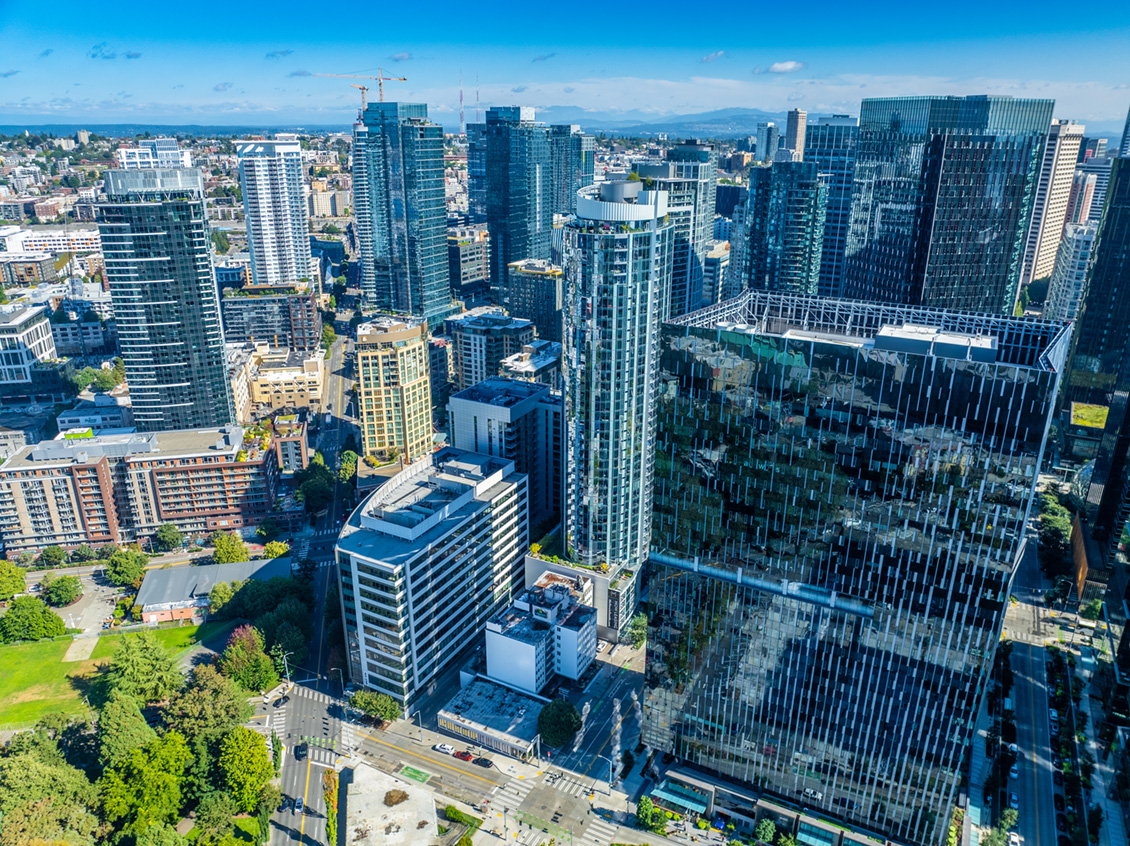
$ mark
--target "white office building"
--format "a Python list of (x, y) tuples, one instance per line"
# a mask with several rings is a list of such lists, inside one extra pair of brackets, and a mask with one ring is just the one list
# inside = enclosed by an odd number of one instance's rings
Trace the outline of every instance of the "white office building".
[(289, 284), (311, 276), (311, 255), (306, 195), (300, 143), (296, 135), (280, 133), (273, 141), (239, 141), (236, 146), (239, 159), (239, 167), (253, 280), (256, 285)]
[(1025, 251), (1021, 282), (1025, 285), (1050, 276), (1054, 268), (1072, 189), (1079, 149), (1083, 138), (1084, 126), (1073, 121), (1052, 120), (1045, 146)]
[(177, 139), (168, 137), (161, 137), (149, 139), (141, 139), (137, 147), (124, 147), (116, 151), (120, 169), (185, 168), (192, 167), (192, 158), (189, 151), (180, 149)]
[(44, 226), (28, 229), (12, 226), (0, 227), (0, 251), (17, 252), (48, 252), (56, 256), (66, 252), (73, 253), (101, 252), (101, 240), (98, 228), (84, 228), (69, 226)]
[(391, 696), (408, 708), (427, 690), (429, 683), (479, 637), (489, 619), (508, 606), (524, 579), (523, 554), (528, 545), (526, 476), (517, 472), (513, 461), (447, 448), (407, 467), (370, 495), (348, 520), (336, 545), (349, 672), (352, 681)]
[(578, 680), (595, 659), (597, 640), (596, 611), (591, 605), (592, 599), (592, 581), (584, 575), (568, 576), (546, 572), (505, 610), (489, 620), (486, 629), (486, 661), (488, 678), (526, 693), (537, 695), (558, 676)]
[(47, 310), (43, 307), (16, 306), (0, 306), (0, 385), (7, 384), (30, 383), (32, 379), (32, 370), (38, 363), (55, 359), (56, 351)]
[(1083, 296), (1092, 249), (1098, 228), (1096, 224), (1068, 224), (1065, 228), (1063, 240), (1059, 248), (1056, 264), (1050, 280), (1043, 317), (1049, 320), (1075, 320)]

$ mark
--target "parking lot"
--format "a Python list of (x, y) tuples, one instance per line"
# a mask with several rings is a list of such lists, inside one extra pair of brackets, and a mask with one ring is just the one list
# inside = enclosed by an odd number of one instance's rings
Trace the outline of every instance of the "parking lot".
[[(108, 582), (102, 575), (79, 574), (66, 575), (78, 575), (83, 586), (82, 596), (75, 602), (70, 605), (53, 609), (60, 616), (67, 627), (79, 629), (83, 634), (97, 634), (102, 628), (102, 622), (112, 615), (120, 590)], [(38, 581), (42, 574), (36, 573), (33, 579), (29, 579), (29, 588), (38, 585)], [(33, 595), (38, 595), (38, 591), (32, 591)]]

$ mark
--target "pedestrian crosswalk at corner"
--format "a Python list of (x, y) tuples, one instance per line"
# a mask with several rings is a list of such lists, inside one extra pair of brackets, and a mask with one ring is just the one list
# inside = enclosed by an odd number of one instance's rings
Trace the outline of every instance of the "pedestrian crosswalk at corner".
[(513, 811), (519, 807), (535, 784), (535, 779), (531, 778), (524, 779), (512, 779), (505, 785), (497, 785), (490, 796), (490, 805), (495, 813), (501, 814), (505, 807)]
[(283, 705), (274, 709), (269, 718), (268, 723), (269, 734), (272, 731), (282, 737), (285, 731), (286, 716), (288, 705)]
[(607, 846), (616, 840), (615, 836), (618, 828), (617, 824), (601, 819), (594, 819), (586, 826), (583, 837), (578, 838), (578, 846), (585, 846), (590, 843), (596, 846)]
[(580, 780), (566, 776), (556, 776), (547, 774), (544, 779), (545, 783), (566, 794), (575, 797), (585, 795), (591, 792), (591, 788), (587, 788)]

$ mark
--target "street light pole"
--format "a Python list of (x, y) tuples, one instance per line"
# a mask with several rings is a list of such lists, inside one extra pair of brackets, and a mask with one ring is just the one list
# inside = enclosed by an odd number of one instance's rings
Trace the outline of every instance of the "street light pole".
[(597, 759), (608, 761), (609, 765), (608, 790), (608, 795), (612, 796), (612, 791), (614, 772), (614, 765), (611, 759), (602, 755), (597, 755)]
[(422, 716), (419, 710), (417, 710), (409, 714), (409, 720), (413, 716), (417, 716), (417, 723), (419, 730), (419, 742), (422, 744), (424, 741), (423, 737), (423, 733)]
[(288, 683), (288, 689), (292, 685), (291, 674), (289, 670), (289, 666), (287, 658), (293, 655), (293, 652), (284, 652), (282, 655), (284, 663), (284, 669), (286, 674), (286, 678)]

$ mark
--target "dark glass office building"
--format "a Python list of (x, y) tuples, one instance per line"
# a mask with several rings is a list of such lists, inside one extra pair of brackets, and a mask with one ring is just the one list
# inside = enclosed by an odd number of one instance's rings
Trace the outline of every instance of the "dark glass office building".
[(1000, 632), (1069, 341), (1069, 324), (748, 291), (734, 299), (663, 325), (652, 534), (644, 742), (703, 770), (751, 785), (768, 796), (906, 842), (933, 846), (943, 842)]
[(533, 108), (515, 106), (488, 108), (485, 123), (467, 125), (468, 151), (469, 209), (473, 223), (487, 223), (490, 239), (491, 285), (500, 291), (500, 302), (505, 302), (508, 264), (525, 258), (549, 260), (554, 197), (551, 188), (552, 169), (548, 128), (534, 122)]
[(824, 236), (827, 189), (818, 174), (816, 162), (807, 161), (781, 161), (766, 167), (751, 168), (749, 175), (749, 194), (736, 222), (732, 243), (732, 263), (739, 280), (737, 290), (754, 289), (813, 295), (818, 293)]
[(361, 256), (361, 291), (363, 307), (370, 311), (386, 311), (425, 317), (433, 328), (453, 311), (449, 281), (443, 158), (443, 129), (428, 120), (426, 104), (378, 102), (369, 104), (354, 127), (353, 172), (354, 210)]
[(595, 170), (595, 137), (582, 133), (578, 125), (552, 125), (548, 128), (551, 160), (550, 188), (552, 199), (551, 213), (567, 215), (575, 213), (577, 191), (593, 183)]
[(866, 99), (862, 101), (842, 295), (851, 298), (1011, 315), (1017, 298), (1024, 252), (1054, 100), (989, 96)]
[(98, 207), (99, 230), (118, 331), (119, 349), (125, 365), (135, 426), (142, 431), (222, 427), (234, 421), (234, 406), (227, 372), (217, 288), (211, 262), (210, 232), (205, 205), (203, 179), (199, 169), (108, 170), (106, 180), (107, 201)]
[(841, 292), (847, 235), (851, 212), (851, 199), (858, 131), (858, 119), (841, 115), (820, 118), (818, 123), (808, 124), (805, 136), (804, 160), (815, 164), (820, 178), (827, 188), (827, 197), (818, 287), (819, 296), (838, 297)]

